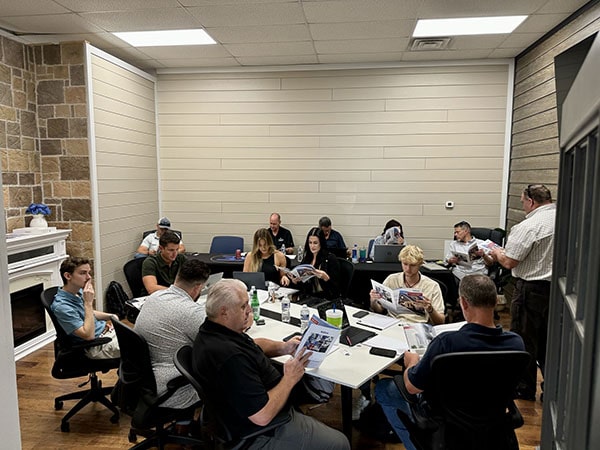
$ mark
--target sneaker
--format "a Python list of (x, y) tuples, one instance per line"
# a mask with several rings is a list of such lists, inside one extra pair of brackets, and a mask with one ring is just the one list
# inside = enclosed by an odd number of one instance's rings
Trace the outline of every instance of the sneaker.
[(359, 420), (361, 413), (369, 404), (371, 402), (362, 395), (360, 395), (360, 396), (354, 399), (352, 407), (352, 420), (355, 421)]

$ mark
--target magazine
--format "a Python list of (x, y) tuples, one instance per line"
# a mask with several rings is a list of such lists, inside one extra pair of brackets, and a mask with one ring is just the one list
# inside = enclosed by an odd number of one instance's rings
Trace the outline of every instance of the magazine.
[(448, 331), (456, 331), (468, 322), (463, 321), (454, 323), (437, 325), (433, 326), (426, 323), (415, 323), (403, 325), (404, 330), (409, 349), (421, 355), (423, 354), (431, 341), (437, 336)]
[(473, 241), (473, 244), (468, 247), (464, 246), (460, 246), (455, 245), (452, 249), (452, 253), (459, 261), (468, 262), (481, 258), (481, 256), (478, 256), (477, 253), (479, 249), (477, 243)]
[(501, 246), (494, 242), (488, 239), (482, 242), (484, 243), (480, 243), (480, 245), (485, 252), (487, 253), (491, 250), (495, 249), (496, 248), (501, 248)]
[(397, 315), (402, 314), (416, 314), (422, 316), (426, 315), (425, 306), (423, 299), (423, 293), (419, 290), (406, 288), (392, 289), (374, 280), (371, 280), (373, 290), (374, 290), (382, 296), (379, 300), (382, 307), (391, 312)]
[(316, 270), (315, 267), (309, 264), (301, 264), (291, 269), (287, 269), (289, 268), (278, 266), (274, 266), (279, 270), (291, 275), (292, 277), (297, 278), (301, 281), (304, 282), (315, 276), (314, 271)]
[(313, 315), (309, 321), (308, 327), (304, 333), (296, 351), (296, 356), (303, 347), (312, 352), (307, 367), (310, 368), (318, 368), (327, 355), (336, 349), (339, 341), (341, 330), (315, 315)]

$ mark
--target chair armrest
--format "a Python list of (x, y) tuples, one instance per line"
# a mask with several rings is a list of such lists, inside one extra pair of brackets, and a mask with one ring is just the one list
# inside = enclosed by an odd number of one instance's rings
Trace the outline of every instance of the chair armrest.
[(160, 405), (166, 400), (172, 396), (178, 389), (182, 387), (190, 384), (188, 380), (182, 375), (172, 379), (167, 382), (167, 390), (161, 395), (156, 399), (156, 404)]
[(405, 401), (412, 405), (417, 404), (418, 402), (418, 395), (409, 393), (406, 387), (403, 374), (399, 374), (394, 376), (394, 382), (401, 394)]
[(112, 338), (106, 337), (101, 337), (96, 339), (74, 344), (71, 349), (85, 349), (101, 345), (103, 345), (110, 342)]

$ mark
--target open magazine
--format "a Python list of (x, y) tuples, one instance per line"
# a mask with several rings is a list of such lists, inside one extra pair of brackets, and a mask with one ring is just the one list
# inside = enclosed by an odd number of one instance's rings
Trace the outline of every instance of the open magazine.
[(435, 325), (435, 326), (425, 323), (413, 323), (403, 325), (404, 330), (409, 349), (419, 354), (423, 354), (431, 341), (437, 336), (448, 331), (456, 331), (468, 322), (463, 321), (454, 323)]
[(309, 264), (301, 264), (291, 269), (287, 269), (289, 268), (278, 266), (274, 266), (279, 270), (291, 275), (292, 276), (300, 279), (300, 281), (305, 282), (314, 276), (315, 267)]
[(477, 243), (475, 242), (467, 248), (466, 246), (452, 248), (452, 253), (459, 261), (470, 262), (477, 259), (481, 258), (481, 256), (478, 256), (477, 253), (479, 249)]
[(296, 356), (303, 347), (312, 352), (307, 367), (310, 368), (318, 368), (327, 355), (336, 349), (341, 330), (315, 315), (313, 315), (309, 321), (309, 325), (302, 337), (301, 341), (296, 351)]
[(387, 310), (395, 314), (416, 314), (422, 316), (426, 315), (425, 306), (423, 302), (423, 293), (419, 290), (406, 288), (392, 289), (374, 280), (371, 280), (373, 290), (374, 290), (381, 295), (380, 304)]
[(501, 246), (494, 242), (488, 239), (487, 239), (481, 244), (480, 242), (480, 245), (487, 254), (490, 250), (492, 250), (496, 248), (500, 248)]

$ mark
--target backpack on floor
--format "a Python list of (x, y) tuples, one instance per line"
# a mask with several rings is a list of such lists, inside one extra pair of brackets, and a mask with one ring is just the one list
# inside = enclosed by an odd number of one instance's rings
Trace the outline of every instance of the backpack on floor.
[(106, 291), (105, 296), (105, 301), (106, 309), (108, 313), (117, 315), (121, 321), (126, 315), (126, 303), (129, 299), (122, 286), (119, 282), (115, 281), (111, 281)]
[(379, 403), (373, 402), (366, 407), (361, 413), (359, 420), (356, 425), (360, 432), (382, 442), (391, 443), (397, 443), (401, 441), (388, 421)]

